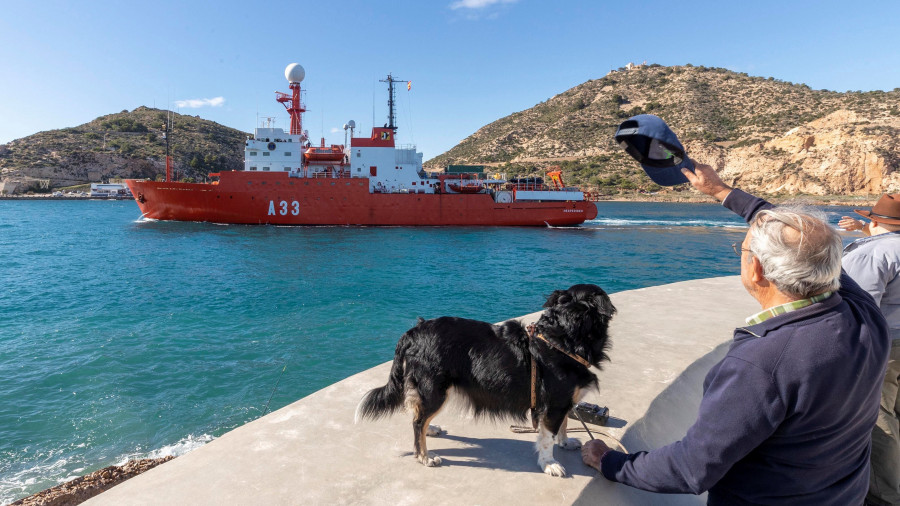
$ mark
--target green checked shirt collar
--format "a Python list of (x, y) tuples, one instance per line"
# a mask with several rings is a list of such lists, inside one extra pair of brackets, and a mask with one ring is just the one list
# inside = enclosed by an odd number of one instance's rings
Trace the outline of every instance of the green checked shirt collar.
[(763, 322), (773, 317), (800, 309), (825, 300), (834, 293), (830, 291), (809, 298), (790, 302), (767, 309), (748, 317), (746, 321), (748, 325), (755, 325)]

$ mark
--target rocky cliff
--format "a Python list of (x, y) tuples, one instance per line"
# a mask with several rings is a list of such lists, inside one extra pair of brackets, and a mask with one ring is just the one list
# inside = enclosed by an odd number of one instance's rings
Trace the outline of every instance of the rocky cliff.
[(602, 78), (586, 82), (529, 109), (508, 116), (483, 127), (448, 152), (428, 162), (432, 169), (449, 163), (486, 163), (515, 174), (537, 171), (551, 165), (562, 165), (571, 179), (608, 193), (623, 189), (659, 191), (612, 140), (619, 122), (641, 112), (659, 115), (679, 134), (691, 157), (719, 168), (725, 178), (745, 189), (765, 194), (856, 195), (900, 192), (900, 147), (896, 141), (900, 132), (900, 90), (838, 93), (769, 78), (753, 77), (724, 69), (686, 66), (641, 65), (612, 72)]
[(843, 109), (796, 127), (763, 143), (731, 149), (696, 142), (688, 148), (696, 156), (722, 170), (721, 174), (737, 186), (769, 194), (852, 195), (868, 195), (884, 193), (900, 193), (900, 172), (898, 168), (900, 153), (896, 146), (897, 135), (900, 131), (900, 118), (865, 116)]

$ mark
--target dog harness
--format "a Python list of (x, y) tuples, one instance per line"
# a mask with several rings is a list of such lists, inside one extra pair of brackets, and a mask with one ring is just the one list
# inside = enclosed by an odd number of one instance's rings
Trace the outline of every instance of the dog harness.
[[(563, 349), (554, 343), (550, 341), (541, 333), (536, 333), (536, 325), (532, 323), (526, 327), (530, 339), (537, 337), (552, 348), (564, 354), (588, 368), (592, 365), (587, 360), (577, 355), (571, 353)], [(537, 405), (537, 368), (535, 356), (532, 353), (531, 358), (531, 415), (533, 427), (537, 429), (538, 421), (535, 412)]]

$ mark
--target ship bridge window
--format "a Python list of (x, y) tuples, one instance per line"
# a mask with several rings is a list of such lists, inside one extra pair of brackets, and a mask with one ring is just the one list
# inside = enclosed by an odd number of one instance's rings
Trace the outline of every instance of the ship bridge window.
[(257, 152), (251, 151), (250, 154), (250, 156), (257, 156)]
[(261, 170), (265, 171), (269, 171), (270, 169), (270, 167), (263, 167), (263, 169)]
[(286, 157), (287, 155), (288, 157), (291, 156), (291, 152), (286, 152), (284, 153)]
[(256, 166), (252, 166), (248, 169), (252, 171), (256, 171), (257, 169), (257, 167)]
[(263, 152), (263, 156), (270, 156), (270, 153), (268, 152)]

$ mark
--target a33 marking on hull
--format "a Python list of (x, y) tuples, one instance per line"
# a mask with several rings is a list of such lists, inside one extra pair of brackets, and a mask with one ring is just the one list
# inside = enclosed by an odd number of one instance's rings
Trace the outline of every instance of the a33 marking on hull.
[(276, 201), (270, 201), (269, 203), (268, 216), (274, 216), (278, 215), (285, 216), (289, 214), (295, 216), (299, 215), (300, 209), (300, 203), (297, 201), (293, 201), (289, 202), (283, 200), (276, 203)]

